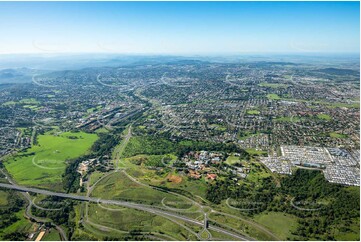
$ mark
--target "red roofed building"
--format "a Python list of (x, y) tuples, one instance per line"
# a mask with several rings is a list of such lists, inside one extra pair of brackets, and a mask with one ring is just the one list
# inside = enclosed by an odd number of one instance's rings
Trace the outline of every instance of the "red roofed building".
[(217, 176), (216, 174), (207, 174), (206, 179), (214, 180), (218, 177)]

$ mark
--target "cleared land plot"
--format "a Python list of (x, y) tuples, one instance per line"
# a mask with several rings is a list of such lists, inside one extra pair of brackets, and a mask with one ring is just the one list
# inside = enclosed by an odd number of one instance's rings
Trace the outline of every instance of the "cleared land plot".
[(18, 183), (22, 185), (34, 185), (42, 187), (53, 187), (52, 185), (61, 183), (61, 177), (65, 169), (66, 165), (65, 161), (69, 159), (73, 159), (85, 154), (88, 152), (93, 144), (97, 139), (97, 135), (80, 132), (74, 133), (68, 132), (54, 135), (49, 132), (44, 135), (38, 136), (38, 145), (33, 146), (25, 152), (21, 152), (14, 156), (8, 159), (5, 163), (6, 168)]
[[(155, 186), (165, 187), (171, 189), (177, 189), (176, 193), (181, 193), (186, 196), (191, 198), (196, 199), (195, 196), (200, 196), (205, 199), (206, 193), (207, 185), (204, 179), (195, 180), (188, 177), (180, 174), (168, 168), (163, 169), (159, 171), (147, 169), (146, 167), (137, 166), (132, 168), (128, 170), (128, 173), (143, 183), (149, 184)], [(128, 161), (124, 161), (125, 165), (129, 168)]]
[(146, 204), (157, 205), (161, 205), (161, 202), (165, 197), (167, 201), (177, 201), (180, 205), (189, 204), (188, 207), (192, 206), (189, 202), (180, 197), (145, 186), (137, 183), (133, 181), (122, 172), (118, 172), (112, 174), (100, 181), (94, 189), (91, 195), (95, 197), (100, 197), (106, 199), (126, 200)]
[[(176, 192), (196, 199), (195, 196), (200, 196), (205, 199), (206, 193), (207, 185), (204, 179), (196, 180), (191, 179), (174, 171), (169, 168), (164, 167), (160, 170), (156, 170), (147, 168), (144, 162), (139, 163), (139, 159), (143, 159), (147, 157), (154, 157), (158, 162), (160, 157), (164, 158), (163, 162), (167, 165), (171, 164), (177, 157), (172, 154), (167, 154), (163, 155), (138, 155), (127, 158), (120, 159), (120, 166), (127, 168), (127, 173), (143, 183), (151, 185), (156, 186), (164, 187), (172, 189), (180, 189)], [(171, 179), (177, 177), (177, 179)], [(135, 164), (138, 163), (139, 165)]]

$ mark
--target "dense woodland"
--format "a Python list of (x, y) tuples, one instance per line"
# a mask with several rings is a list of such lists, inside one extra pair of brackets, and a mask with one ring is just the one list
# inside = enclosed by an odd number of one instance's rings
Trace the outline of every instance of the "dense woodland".
[(125, 150), (124, 154), (127, 158), (138, 154), (159, 155), (174, 153), (180, 158), (185, 154), (191, 151), (203, 150), (212, 151), (233, 152), (237, 152), (245, 155), (247, 154), (243, 149), (239, 148), (236, 144), (230, 143), (219, 143), (203, 141), (182, 140), (178, 141), (172, 141), (165, 137), (161, 136), (154, 138), (146, 136), (139, 136), (135, 137), (132, 137)]
[(73, 220), (75, 213), (73, 207), (73, 206), (76, 202), (75, 201), (57, 197), (50, 196), (41, 201), (45, 204), (44, 208), (45, 207), (46, 208), (46, 204), (53, 204), (48, 208), (56, 208), (60, 210), (43, 210), (32, 207), (31, 210), (32, 214), (38, 217), (48, 218), (56, 224), (58, 225), (62, 225), (67, 228), (68, 228), (68, 237), (71, 237), (75, 224)]
[[(231, 205), (244, 209), (250, 209), (246, 213), (251, 216), (264, 211), (272, 211), (289, 213), (297, 216), (299, 225), (296, 231), (292, 232), (301, 240), (305, 240), (311, 238), (323, 240), (335, 240), (334, 235), (338, 232), (349, 232), (351, 224), (355, 223), (359, 217), (360, 204), (359, 191), (359, 187), (347, 187), (340, 185), (327, 182), (321, 172), (317, 171), (303, 170), (299, 169), (293, 175), (282, 178), (281, 183), (281, 187), (276, 187), (271, 177), (263, 179), (259, 186), (243, 183), (239, 186), (231, 179), (218, 180), (210, 185), (207, 190), (207, 199), (217, 204), (226, 199), (231, 198), (235, 201), (239, 201), (238, 205)], [(302, 209), (297, 209), (291, 205), (291, 200), (296, 201), (302, 201), (296, 204)], [(308, 208), (317, 210), (307, 211)]]
[[(5, 206), (0, 206), (0, 231), (16, 222), (20, 219), (18, 214), (16, 213), (18, 212), (23, 208), (24, 204), (24, 200), (20, 198), (19, 194), (16, 192), (12, 190), (4, 190), (6, 191), (8, 195), (6, 199), (7, 199), (7, 205)], [(14, 241), (23, 240), (27, 237), (24, 233), (16, 232), (15, 233), (11, 233), (0, 235), (0, 239), (6, 240), (10, 240)]]

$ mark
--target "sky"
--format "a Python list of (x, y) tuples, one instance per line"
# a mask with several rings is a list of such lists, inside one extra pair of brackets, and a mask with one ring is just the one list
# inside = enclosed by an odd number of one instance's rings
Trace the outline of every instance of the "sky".
[(111, 53), (134, 54), (231, 54), (254, 53), (360, 53), (360, 2), (0, 2), (0, 54), (31, 53)]

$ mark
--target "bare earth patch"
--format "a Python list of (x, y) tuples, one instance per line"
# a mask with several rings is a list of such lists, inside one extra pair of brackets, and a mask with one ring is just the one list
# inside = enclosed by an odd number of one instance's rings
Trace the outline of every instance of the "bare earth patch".
[(172, 175), (168, 175), (167, 177), (167, 181), (170, 182), (178, 184), (182, 182), (182, 177), (180, 176)]

